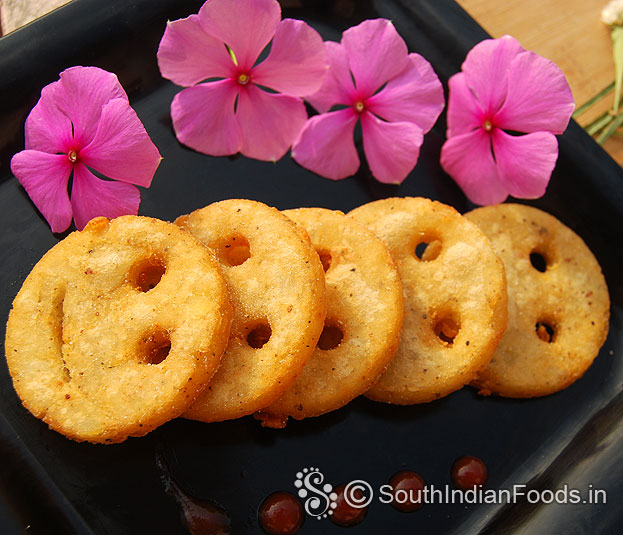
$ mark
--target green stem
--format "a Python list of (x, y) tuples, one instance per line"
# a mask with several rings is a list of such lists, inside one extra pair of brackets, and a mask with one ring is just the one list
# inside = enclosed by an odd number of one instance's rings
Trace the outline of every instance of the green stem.
[(595, 121), (590, 125), (586, 127), (586, 132), (591, 136), (592, 136), (601, 130), (613, 121), (614, 117), (608, 112), (603, 116), (599, 119)]
[(615, 67), (615, 93), (613, 105), (613, 110), (616, 115), (618, 112), (619, 104), (621, 96), (621, 91), (623, 83), (623, 27), (620, 26), (616, 26), (612, 29), (611, 36), (613, 43), (613, 56)]
[(587, 110), (600, 100), (606, 96), (611, 92), (612, 92), (615, 86), (613, 81), (611, 84), (578, 108), (576, 110), (573, 114), (574, 119), (583, 114)]
[(593, 127), (596, 124), (601, 121), (607, 116), (611, 116), (611, 110), (607, 110), (601, 114), (590, 123), (584, 126), (584, 129), (587, 131)]
[(600, 135), (597, 139), (597, 143), (601, 145), (613, 134), (614, 134), (618, 127), (623, 126), (623, 114), (621, 114), (616, 116), (612, 122), (609, 125)]

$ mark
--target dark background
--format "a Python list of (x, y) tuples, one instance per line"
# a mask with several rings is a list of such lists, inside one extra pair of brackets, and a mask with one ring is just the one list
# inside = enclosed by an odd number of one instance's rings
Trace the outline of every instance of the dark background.
[[(531, 203), (550, 212), (576, 231), (590, 246), (604, 269), (613, 302), (610, 335), (594, 364), (580, 381), (559, 394), (536, 400), (482, 399), (469, 387), (431, 404), (399, 408), (359, 398), (341, 411), (307, 421), (289, 423), (286, 430), (263, 429), (251, 418), (211, 425), (182, 420), (171, 421), (146, 437), (111, 446), (77, 444), (50, 430), (24, 410), (14, 392), (4, 361), (0, 365), (0, 533), (33, 533), (184, 533), (177, 504), (165, 493), (155, 461), (155, 452), (163, 454), (180, 484), (193, 495), (218, 501), (230, 514), (235, 533), (259, 533), (255, 510), (267, 494), (279, 490), (294, 491), (294, 475), (305, 467), (318, 466), (332, 485), (364, 478), (376, 489), (401, 469), (413, 469), (438, 488), (450, 482), (450, 467), (456, 458), (467, 453), (484, 459), (489, 469), (488, 489), (512, 489), (513, 484), (527, 484), (528, 488), (556, 490), (566, 484), (584, 491), (590, 485), (608, 490), (607, 505), (532, 505), (524, 501), (514, 505), (429, 505), (410, 515), (374, 501), (364, 522), (350, 531), (360, 534), (443, 533), (619, 533), (623, 527), (621, 451), (623, 447), (621, 338), (623, 289), (621, 282), (622, 171), (575, 123), (560, 137), (560, 158), (546, 196)], [(450, 204), (462, 212), (472, 207), (438, 163), (445, 132), (445, 116), (426, 137), (417, 167), (400, 187), (375, 183), (364, 162), (356, 176), (339, 182), (325, 180), (299, 167), (287, 155), (277, 165), (241, 158), (210, 158), (178, 144), (172, 130), (168, 105), (179, 88), (159, 76), (155, 54), (166, 22), (197, 12), (202, 2), (185, 0), (78, 0), (0, 40), (0, 249), (3, 253), (0, 277), (0, 323), (4, 325), (12, 300), (32, 266), (57, 240), (9, 171), (10, 156), (23, 148), (23, 125), (43, 86), (58, 79), (58, 73), (71, 65), (95, 65), (117, 73), (135, 108), (164, 158), (150, 189), (142, 191), (141, 214), (168, 220), (222, 198), (247, 197), (282, 208), (318, 206), (346, 211), (371, 200), (389, 196), (422, 195)], [(451, 0), (303, 1), (304, 8), (284, 8), (284, 16), (305, 19), (327, 39), (338, 40), (343, 30), (367, 18), (384, 17), (392, 20), (412, 51), (419, 52), (431, 62), (443, 83), (459, 69), (467, 51), (487, 35)], [(344, 528), (308, 517), (301, 533), (340, 533)]]

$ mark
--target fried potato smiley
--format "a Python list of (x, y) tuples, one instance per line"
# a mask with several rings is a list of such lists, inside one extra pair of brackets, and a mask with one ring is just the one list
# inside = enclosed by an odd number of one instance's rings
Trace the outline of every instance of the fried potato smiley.
[(493, 393), (508, 397), (531, 397), (551, 394), (568, 386), (584, 374), (598, 353), (608, 333), (610, 303), (607, 286), (596, 259), (580, 237), (554, 217), (533, 207), (515, 204), (482, 207), (465, 215), (487, 235), (506, 268), (508, 285), (509, 307), (508, 327), (490, 364), (479, 373), (473, 384), (485, 395)]
[(391, 361), (398, 346), (404, 310), (401, 283), (396, 268), (387, 248), (371, 231), (353, 219), (341, 213), (319, 208), (304, 208), (282, 212), (306, 229), (322, 261), (325, 272), (327, 291), (327, 315), (324, 329), (317, 347), (296, 382), (275, 402), (255, 416), (266, 426), (283, 428), (289, 416), (298, 419), (320, 415), (339, 408), (370, 388)]
[(251, 200), (227, 200), (212, 204), (178, 219), (176, 223), (189, 231), (215, 251), (221, 263), (235, 309), (229, 343), (218, 371), (204, 392), (184, 415), (188, 418), (209, 422), (231, 419), (253, 413), (272, 403), (295, 381), (313, 351), (323, 328), (326, 310), (324, 274), (319, 258), (306, 233), (276, 209)]
[(507, 313), (506, 285), (503, 266), (483, 233), (454, 209), (441, 203), (422, 198), (390, 198), (369, 203), (351, 211), (350, 215), (370, 228), (386, 243), (397, 265), (404, 289), (405, 315), (400, 346), (388, 369), (366, 395), (375, 400), (399, 404), (428, 402), (446, 395), (469, 383), (490, 360), (505, 329)]
[(145, 217), (125, 216), (112, 220), (96, 217), (80, 232), (74, 232), (46, 253), (26, 279), (14, 302), (7, 325), (6, 357), (15, 388), (25, 407), (55, 430), (75, 440), (108, 443), (124, 441), (128, 436), (141, 436), (185, 411), (203, 389), (215, 371), (227, 341), (232, 314), (226, 284), (210, 251), (189, 234), (172, 224)]

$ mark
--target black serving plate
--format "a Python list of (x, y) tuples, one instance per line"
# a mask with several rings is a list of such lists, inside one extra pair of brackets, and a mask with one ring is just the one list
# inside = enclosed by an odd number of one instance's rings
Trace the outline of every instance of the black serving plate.
[[(164, 457), (178, 483), (190, 494), (218, 501), (231, 515), (234, 534), (259, 533), (256, 508), (269, 493), (279, 490), (294, 492), (295, 473), (309, 466), (318, 467), (333, 485), (356, 479), (366, 480), (376, 489), (398, 470), (413, 469), (438, 488), (450, 483), (450, 467), (456, 458), (467, 453), (484, 459), (489, 469), (488, 489), (508, 489), (523, 483), (528, 489), (555, 490), (566, 485), (587, 492), (590, 486), (607, 491), (607, 503), (567, 505), (520, 502), (513, 504), (429, 504), (416, 513), (404, 514), (374, 500), (366, 517), (352, 532), (363, 534), (441, 533), (622, 533), (623, 365), (621, 358), (623, 299), (621, 243), (623, 172), (574, 122), (560, 139), (560, 158), (546, 196), (532, 204), (548, 211), (575, 230), (590, 246), (604, 269), (612, 300), (610, 334), (596, 361), (580, 381), (556, 395), (534, 400), (482, 399), (469, 387), (433, 403), (409, 407), (388, 406), (361, 398), (335, 413), (301, 422), (291, 422), (285, 430), (262, 429), (252, 418), (210, 425), (180, 419), (166, 424), (146, 437), (111, 446), (77, 444), (52, 431), (25, 411), (14, 392), (3, 358), (0, 367), (0, 533), (33, 533), (162, 534), (184, 533), (178, 505), (165, 493), (155, 456)], [(275, 165), (243, 158), (209, 158), (178, 144), (172, 130), (168, 105), (179, 88), (160, 78), (155, 53), (166, 22), (197, 11), (202, 2), (186, 0), (76, 0), (52, 14), (0, 40), (0, 249), (3, 253), (0, 277), (0, 323), (5, 324), (12, 300), (32, 266), (57, 240), (8, 169), (11, 155), (23, 148), (23, 123), (44, 85), (57, 79), (59, 72), (72, 65), (96, 65), (118, 74), (134, 106), (164, 158), (150, 189), (144, 191), (140, 213), (168, 220), (217, 200), (235, 197), (253, 198), (283, 209), (302, 206), (319, 206), (346, 211), (378, 197), (413, 195), (426, 196), (453, 205), (462, 212), (472, 208), (453, 181), (441, 171), (438, 161), (445, 130), (445, 116), (426, 137), (417, 167), (399, 188), (375, 183), (364, 164), (356, 176), (336, 183), (303, 170), (287, 156)], [(451, 0), (284, 1), (284, 16), (305, 19), (327, 39), (338, 40), (342, 30), (367, 18), (391, 18), (411, 50), (421, 53), (432, 63), (443, 82), (458, 69), (469, 48), (488, 35)], [(340, 533), (344, 528), (308, 516), (300, 533)]]

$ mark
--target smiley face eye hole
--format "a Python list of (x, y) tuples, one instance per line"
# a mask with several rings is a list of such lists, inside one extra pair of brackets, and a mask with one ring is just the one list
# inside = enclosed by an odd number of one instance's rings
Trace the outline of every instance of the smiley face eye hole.
[(433, 325), (433, 331), (442, 345), (449, 347), (453, 345), (454, 341), (460, 330), (460, 323), (450, 314), (442, 314), (435, 319)]
[(217, 254), (222, 263), (228, 266), (233, 267), (241, 265), (247, 261), (250, 257), (250, 246), (248, 240), (243, 236), (232, 236), (217, 247)]
[(154, 289), (160, 282), (166, 271), (166, 265), (162, 256), (158, 254), (152, 254), (152, 255), (137, 262), (131, 267), (125, 280), (141, 292), (145, 293)]
[(541, 253), (537, 251), (534, 251), (529, 254), (531, 264), (533, 268), (542, 273), (546, 271), (548, 266), (547, 260), (545, 256)]
[(414, 252), (416, 258), (421, 261), (427, 262), (435, 260), (439, 255), (442, 248), (442, 244), (440, 240), (434, 238), (421, 241), (416, 245)]

